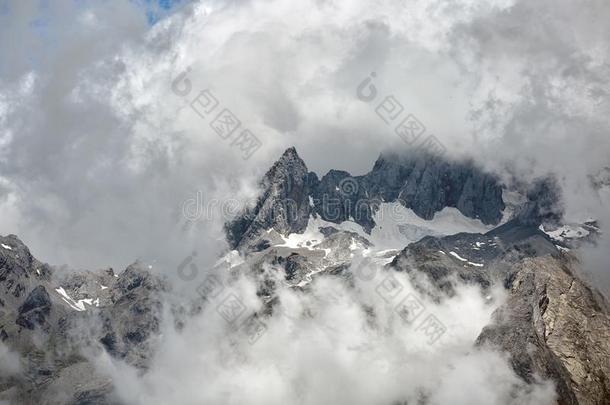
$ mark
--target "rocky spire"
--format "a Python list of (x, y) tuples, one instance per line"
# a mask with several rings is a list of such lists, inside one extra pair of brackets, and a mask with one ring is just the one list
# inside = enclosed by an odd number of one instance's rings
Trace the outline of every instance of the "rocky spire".
[(375, 226), (373, 217), (380, 203), (398, 201), (424, 219), (432, 219), (436, 213), (446, 207), (455, 207), (467, 217), (480, 219), (484, 224), (497, 224), (502, 217), (502, 212), (505, 207), (502, 197), (502, 187), (494, 176), (484, 172), (470, 162), (449, 162), (430, 155), (413, 153), (399, 156), (392, 154), (381, 155), (370, 172), (366, 175), (353, 177), (346, 171), (330, 170), (320, 181), (314, 173), (310, 173), (293, 146), (285, 151), (264, 176), (261, 182), (262, 193), (256, 206), (226, 225), (227, 238), (232, 248), (240, 248), (252, 243), (264, 231), (272, 229), (284, 235), (305, 230), (310, 214), (318, 215), (326, 221), (338, 223), (348, 220), (356, 221), (368, 232)]
[(227, 238), (232, 248), (241, 248), (252, 242), (264, 231), (271, 229), (286, 235), (295, 232), (303, 232), (307, 225), (311, 210), (309, 199), (311, 181), (315, 182), (318, 178), (313, 174), (309, 174), (306, 166), (294, 147), (287, 149), (263, 177), (261, 184), (262, 193), (257, 202), (256, 206), (226, 225)]

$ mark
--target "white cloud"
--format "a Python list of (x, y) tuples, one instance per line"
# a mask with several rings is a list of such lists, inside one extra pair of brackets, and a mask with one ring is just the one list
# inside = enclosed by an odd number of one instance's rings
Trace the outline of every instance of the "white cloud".
[[(122, 268), (136, 257), (155, 258), (161, 239), (175, 240), (177, 252), (166, 255), (168, 264), (183, 256), (182, 245), (199, 245), (218, 236), (185, 238), (179, 215), (181, 203), (202, 188), (210, 198), (228, 197), (214, 187), (232, 177), (244, 178), (252, 185), (284, 148), (294, 144), (312, 169), (323, 175), (329, 168), (347, 169), (356, 174), (369, 170), (380, 150), (408, 148), (374, 112), (374, 107), (355, 98), (356, 86), (373, 70), (380, 98), (392, 94), (448, 147), (451, 155), (472, 155), (489, 168), (501, 171), (509, 161), (529, 176), (557, 173), (568, 190), (568, 213), (582, 217), (601, 206), (590, 199), (583, 177), (609, 161), (608, 117), (606, 3), (591, 0), (586, 6), (570, 1), (513, 1), (401, 2), (389, 0), (340, 2), (307, 0), (298, 3), (276, 0), (268, 2), (200, 1), (147, 29), (142, 11), (133, 5), (56, 2), (44, 9), (23, 5), (10, 5), (11, 14), (2, 14), (3, 32), (21, 36), (32, 46), (17, 50), (9, 40), (0, 41), (0, 51), (12, 62), (1, 65), (2, 135), (2, 170), (19, 202), (20, 222), (1, 232), (20, 234), (44, 260), (86, 267), (111, 264)], [(242, 161), (239, 149), (219, 137), (187, 104), (206, 87), (264, 143), (250, 161)], [(171, 82), (189, 66), (193, 89), (186, 99), (171, 92)], [(21, 91), (8, 85), (17, 78)], [(202, 228), (219, 229), (220, 224), (206, 224)]]
[(2, 362), (0, 366), (0, 377), (9, 377), (18, 374), (22, 371), (22, 367), (21, 360), (18, 354), (12, 351), (1, 342), (0, 343), (0, 359), (2, 359)]
[[(568, 213), (575, 217), (587, 212), (603, 213), (604, 203), (589, 198), (584, 176), (610, 161), (608, 130), (608, 17), (610, 5), (603, 1), (538, 0), (502, 1), (364, 1), (200, 1), (150, 28), (135, 2), (76, 2), (64, 0), (40, 8), (31, 2), (0, 3), (0, 210), (0, 234), (18, 233), (41, 260), (89, 268), (110, 265), (121, 268), (138, 257), (163, 263), (155, 268), (173, 275), (176, 264), (195, 248), (206, 266), (225, 246), (221, 239), (222, 218), (191, 225), (182, 218), (183, 202), (203, 190), (207, 200), (253, 195), (253, 184), (285, 147), (295, 145), (311, 168), (321, 174), (332, 167), (358, 174), (369, 170), (380, 150), (408, 148), (374, 112), (374, 107), (356, 99), (356, 86), (374, 70), (380, 98), (392, 94), (448, 147), (450, 156), (472, 156), (491, 170), (503, 170), (508, 161), (529, 177), (555, 172), (567, 189)], [(369, 327), (366, 315), (347, 291), (336, 304), (322, 306), (313, 299), (285, 291), (296, 307), (308, 304), (315, 311), (310, 320), (274, 318), (267, 333), (250, 349), (213, 313), (205, 313), (179, 335), (168, 330), (154, 369), (141, 379), (106, 359), (106, 366), (123, 376), (120, 394), (136, 403), (294, 403), (315, 404), (348, 400), (353, 404), (417, 397), (419, 387), (429, 391), (432, 403), (490, 403), (507, 401), (517, 381), (502, 355), (471, 350), (472, 337), (486, 321), (491, 308), (466, 289), (451, 305), (428, 305), (456, 322), (451, 342), (423, 351), (412, 331), (394, 325), (380, 302), (369, 302), (384, 316), (380, 328)], [(250, 160), (243, 161), (238, 150), (220, 137), (171, 88), (172, 81), (189, 66), (193, 89), (189, 97), (208, 87), (264, 144)], [(550, 397), (544, 384), (516, 403), (544, 403), (537, 396)], [(257, 302), (248, 283), (243, 282), (243, 296)], [(231, 177), (248, 187), (229, 187)], [(480, 382), (465, 391), (464, 381)], [(316, 289), (324, 296), (322, 283)]]
[[(356, 289), (348, 289), (337, 278), (319, 277), (308, 293), (298, 292), (279, 285), (280, 302), (272, 318), (264, 318), (267, 328), (253, 345), (247, 341), (248, 335), (227, 323), (217, 312), (218, 303), (232, 290), (251, 312), (262, 306), (251, 281), (241, 278), (205, 306), (203, 312), (187, 323), (184, 330), (176, 332), (169, 321), (164, 329), (162, 341), (150, 371), (140, 377), (131, 369), (104, 356), (97, 359), (98, 368), (114, 378), (120, 398), (129, 403), (234, 404), (276, 404), (295, 403), (316, 405), (323, 403), (348, 404), (390, 404), (427, 398), (430, 404), (552, 404), (554, 397), (553, 385), (547, 382), (528, 386), (515, 377), (505, 356), (487, 349), (475, 349), (472, 345), (482, 327), (488, 323), (492, 312), (503, 301), (502, 290), (494, 291), (494, 300), (486, 300), (476, 288), (459, 287), (455, 298), (436, 303), (414, 291), (405, 274), (393, 273), (404, 289), (395, 299), (387, 302), (374, 291), (389, 273), (380, 270), (372, 281), (356, 280)], [(404, 323), (393, 309), (408, 293), (424, 304), (423, 313), (411, 324)], [(419, 325), (430, 315), (435, 315), (448, 329), (433, 345), (428, 343), (429, 336)], [(236, 321), (237, 325), (247, 316), (248, 312)]]

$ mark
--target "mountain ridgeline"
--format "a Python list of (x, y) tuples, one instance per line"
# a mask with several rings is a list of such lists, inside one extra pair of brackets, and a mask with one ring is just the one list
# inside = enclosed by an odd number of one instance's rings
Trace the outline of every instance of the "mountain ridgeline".
[[(548, 178), (529, 184), (518, 183), (510, 189), (471, 162), (447, 162), (429, 155), (381, 155), (368, 174), (354, 177), (343, 171), (332, 170), (320, 179), (308, 169), (294, 148), (289, 148), (261, 180), (261, 194), (255, 206), (226, 225), (228, 243), (239, 252), (230, 251), (209, 271), (245, 275), (254, 282), (262, 307), (254, 314), (261, 323), (280, 315), (281, 289), (288, 288), (303, 294), (312, 292), (314, 278), (330, 276), (350, 290), (357, 288), (354, 276), (364, 281), (362, 269), (375, 270), (381, 280), (395, 272), (405, 274), (417, 293), (437, 303), (452, 298), (462, 285), (476, 287), (489, 305), (496, 305), (489, 295), (492, 289), (503, 288), (507, 298), (494, 309), (493, 315), (472, 343), (471, 349), (488, 348), (504, 353), (517, 379), (528, 389), (542, 381), (551, 381), (558, 405), (606, 405), (610, 394), (610, 308), (605, 297), (578, 277), (579, 263), (569, 240), (594, 241), (600, 231), (595, 221), (572, 227), (564, 225), (558, 184)], [(209, 284), (201, 284), (196, 297), (183, 297), (170, 281), (137, 262), (117, 274), (111, 269), (65, 273), (36, 259), (16, 235), (0, 236), (0, 354), (17, 360), (10, 374), (0, 374), (0, 403), (39, 404), (128, 404), (115, 388), (115, 377), (98, 369), (90, 354), (104, 352), (114, 361), (129, 365), (145, 376), (159, 351), (163, 324), (173, 324), (177, 333), (207, 306), (213, 304)], [(418, 216), (387, 225), (376, 215), (382, 204), (391, 202), (411, 209)], [(458, 217), (458, 227), (433, 228), (445, 219), (434, 216), (447, 207)], [(374, 307), (361, 303), (372, 328), (387, 331)], [(403, 238), (387, 238), (376, 233), (379, 227), (394, 227)], [(409, 325), (411, 315), (408, 311), (397, 316)], [(309, 307), (302, 314), (310, 323), (312, 311)], [(421, 405), (432, 404), (422, 395)], [(406, 403), (401, 397), (388, 403)]]
[[(262, 232), (272, 228), (281, 234), (300, 233), (306, 229), (310, 217), (317, 216), (328, 222), (339, 223), (349, 220), (356, 222), (368, 233), (375, 225), (374, 216), (381, 203), (398, 202), (422, 218), (428, 220), (432, 219), (436, 213), (447, 207), (454, 207), (467, 217), (480, 220), (485, 225), (497, 225), (501, 221), (506, 204), (503, 200), (503, 187), (497, 176), (482, 170), (471, 161), (452, 162), (424, 153), (410, 153), (405, 155), (381, 154), (370, 172), (361, 176), (351, 176), (347, 171), (331, 170), (320, 179), (315, 173), (309, 171), (294, 147), (286, 150), (265, 175), (260, 184), (262, 192), (255, 207), (244, 212), (225, 226), (228, 241), (231, 247), (243, 250), (257, 249), (251, 244)], [(519, 222), (537, 226), (545, 219), (560, 216), (550, 203), (558, 200), (559, 193), (552, 180), (544, 179), (531, 186), (527, 194), (528, 200), (518, 211), (514, 219)]]

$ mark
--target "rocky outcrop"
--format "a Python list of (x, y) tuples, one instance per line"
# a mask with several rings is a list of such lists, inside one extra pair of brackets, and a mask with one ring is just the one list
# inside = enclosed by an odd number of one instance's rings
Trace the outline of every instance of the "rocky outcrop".
[[(497, 178), (484, 172), (469, 161), (461, 162), (453, 162), (440, 160), (436, 157), (424, 154), (410, 154), (405, 156), (383, 155), (378, 159), (371, 173), (366, 176), (365, 183), (373, 190), (372, 194), (389, 201), (397, 200), (424, 219), (432, 219), (435, 213), (446, 207), (455, 207), (467, 217), (480, 219), (484, 224), (497, 224), (502, 217), (502, 212), (505, 207), (502, 198), (502, 188)], [(392, 179), (381, 187), (376, 186), (380, 178)]]
[[(23, 404), (94, 404), (117, 403), (113, 396), (111, 380), (106, 376), (100, 375), (85, 355), (85, 350), (106, 350), (111, 356), (143, 369), (154, 352), (154, 342), (159, 330), (162, 294), (168, 288), (164, 283), (137, 264), (131, 266), (119, 275), (115, 275), (112, 269), (65, 274), (57, 274), (56, 270), (34, 258), (27, 247), (14, 234), (0, 238), (0, 342), (20, 359), (21, 369), (18, 374), (5, 375), (0, 371), (0, 401)], [(115, 338), (114, 345), (108, 345), (108, 335)]]
[(485, 234), (459, 234), (441, 238), (428, 237), (405, 248), (390, 265), (394, 270), (408, 272), (417, 287), (440, 301), (444, 295), (452, 295), (457, 282), (482, 286), (484, 291), (493, 285), (503, 285), (509, 290), (509, 298), (494, 314), (492, 324), (484, 328), (476, 342), (478, 346), (489, 346), (508, 353), (515, 373), (525, 381), (531, 383), (544, 379), (554, 381), (559, 405), (576, 404), (607, 404), (610, 397), (610, 322), (610, 314), (606, 300), (576, 277), (578, 265), (574, 258), (559, 251), (548, 236), (534, 227), (511, 222)]
[(560, 252), (547, 235), (536, 228), (512, 223), (507, 223), (485, 234), (461, 233), (443, 237), (426, 237), (415, 243), (410, 244), (395, 257), (390, 266), (399, 271), (403, 271), (413, 275), (413, 282), (417, 284), (422, 283), (418, 276), (422, 275), (431, 286), (445, 294), (452, 295), (456, 283), (476, 284), (486, 289), (495, 284), (507, 285), (514, 274), (514, 263), (527, 257), (550, 256), (558, 256)]
[(434, 156), (425, 154), (412, 154), (401, 156), (386, 154), (379, 157), (371, 171), (367, 175), (353, 177), (346, 171), (331, 170), (320, 179), (313, 173), (308, 173), (305, 165), (294, 148), (289, 148), (266, 174), (261, 183), (262, 194), (255, 207), (246, 211), (226, 225), (227, 238), (232, 248), (251, 251), (262, 232), (272, 228), (281, 234), (302, 232), (306, 228), (310, 215), (316, 215), (329, 222), (338, 223), (350, 220), (360, 224), (367, 233), (375, 226), (374, 215), (381, 203), (397, 201), (424, 219), (432, 219), (435, 213), (447, 207), (454, 207), (467, 217), (479, 219), (485, 224), (497, 224), (501, 219), (505, 207), (502, 197), (502, 188), (497, 178), (482, 171), (471, 162), (455, 162), (443, 161)]
[(526, 225), (538, 226), (544, 224), (555, 226), (559, 224), (563, 215), (563, 208), (560, 201), (562, 201), (560, 188), (556, 181), (552, 178), (544, 178), (536, 181), (529, 187), (526, 193), (527, 201), (519, 210), (516, 214), (514, 220), (521, 224)]
[(101, 309), (100, 316), (103, 325), (101, 335), (100, 342), (111, 355), (137, 367), (144, 368), (148, 365), (150, 358), (154, 352), (153, 345), (160, 328), (162, 309), (162, 294), (168, 291), (168, 286), (136, 263), (129, 266), (120, 276), (115, 284), (110, 288), (111, 304)]
[(510, 298), (494, 315), (494, 323), (483, 330), (477, 341), (478, 345), (492, 345), (510, 353), (512, 365), (517, 375), (529, 382), (537, 378), (547, 378), (555, 381), (559, 404), (607, 404), (610, 396), (610, 318), (607, 304), (603, 297), (593, 291), (576, 277), (565, 259), (546, 257), (526, 258), (518, 264), (515, 275), (510, 284)]
[[(327, 273), (345, 280), (347, 286), (354, 287), (352, 265), (357, 256), (409, 275), (415, 287), (438, 302), (454, 294), (459, 283), (480, 286), (487, 299), (489, 288), (499, 285), (506, 287), (509, 299), (495, 312), (493, 322), (481, 332), (475, 345), (492, 347), (507, 353), (517, 375), (524, 381), (552, 380), (560, 404), (605, 404), (610, 396), (609, 386), (610, 330), (609, 310), (606, 301), (576, 277), (577, 261), (563, 251), (562, 232), (549, 232), (545, 224), (557, 224), (562, 213), (557, 185), (548, 179), (534, 184), (516, 206), (513, 219), (484, 234), (465, 233), (443, 236), (441, 231), (404, 247), (386, 246), (374, 237), (374, 215), (381, 202), (398, 202), (428, 220), (445, 207), (454, 207), (464, 215), (492, 225), (499, 221), (504, 208), (502, 189), (496, 178), (479, 170), (472, 163), (440, 161), (425, 155), (381, 156), (369, 174), (353, 177), (346, 171), (332, 170), (320, 179), (309, 171), (294, 149), (288, 149), (261, 180), (261, 195), (255, 206), (225, 226), (229, 244), (248, 253), (237, 260), (235, 251), (216, 264), (231, 273), (245, 271), (259, 282), (257, 294), (265, 304), (257, 316), (271, 316), (278, 300), (276, 288), (281, 282), (306, 294), (313, 279)], [(115, 403), (111, 376), (101, 376), (84, 352), (100, 350), (145, 372), (156, 349), (168, 285), (136, 262), (118, 275), (111, 269), (64, 274), (36, 260), (16, 236), (0, 237), (0, 346), (19, 356), (22, 366), (19, 372), (6, 376), (0, 373), (0, 401), (29, 404), (78, 404)], [(303, 237), (286, 239), (287, 234), (304, 232), (313, 216), (320, 226)], [(350, 219), (363, 227), (352, 224), (334, 225)], [(591, 235), (597, 225), (586, 223)], [(402, 222), (396, 228), (413, 226)], [(178, 323), (187, 322), (186, 315)]]
[(49, 295), (43, 285), (38, 285), (27, 297), (24, 303), (18, 308), (18, 316), (16, 320), (16, 324), (28, 329), (33, 330), (37, 326), (44, 327), (52, 305)]
[(370, 231), (375, 225), (373, 216), (381, 200), (377, 199), (375, 195), (368, 194), (363, 177), (352, 177), (348, 172), (336, 170), (331, 170), (318, 182), (313, 186), (311, 197), (315, 208), (314, 212), (324, 220), (335, 223), (339, 223), (349, 220), (356, 222), (362, 226), (365, 230)]
[(228, 242), (232, 247), (249, 246), (264, 230), (273, 229), (282, 234), (301, 232), (306, 228), (311, 211), (309, 198), (311, 182), (317, 181), (315, 174), (311, 180), (304, 163), (294, 148), (289, 148), (266, 174), (260, 184), (262, 192), (255, 207), (249, 209), (240, 216), (225, 226)]

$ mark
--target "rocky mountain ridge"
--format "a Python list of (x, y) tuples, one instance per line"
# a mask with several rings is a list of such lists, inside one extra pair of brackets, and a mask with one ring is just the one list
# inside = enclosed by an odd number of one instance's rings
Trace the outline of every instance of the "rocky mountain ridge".
[[(495, 311), (492, 322), (481, 331), (472, 348), (489, 347), (507, 354), (515, 374), (526, 384), (548, 379), (554, 383), (558, 404), (608, 404), (610, 373), (606, 359), (610, 358), (610, 310), (604, 297), (578, 278), (579, 263), (570, 252), (578, 239), (595, 238), (596, 222), (584, 224), (581, 232), (562, 224), (558, 189), (551, 179), (530, 186), (521, 203), (514, 206), (510, 217), (501, 222), (505, 205), (502, 186), (494, 176), (485, 173), (468, 163), (446, 163), (427, 156), (381, 156), (370, 173), (352, 178), (347, 172), (331, 171), (320, 179), (308, 169), (292, 147), (274, 164), (261, 181), (262, 192), (256, 206), (226, 225), (228, 242), (234, 249), (219, 261), (216, 271), (247, 274), (258, 284), (257, 294), (266, 304), (257, 314), (261, 319), (277, 315), (277, 278), (268, 277), (271, 271), (286, 287), (307, 293), (314, 278), (330, 276), (343, 281), (349, 289), (359, 268), (370, 267), (406, 274), (418, 290), (438, 303), (451, 297), (460, 285), (476, 286), (484, 296), (497, 285), (504, 288), (509, 299)], [(0, 352), (19, 358), (19, 369), (8, 375), (0, 375), (0, 399), (22, 404), (121, 404), (109, 376), (100, 374), (90, 360), (91, 351), (107, 353), (112, 359), (127, 363), (145, 374), (156, 349), (167, 294), (171, 294), (172, 286), (136, 262), (117, 275), (111, 268), (65, 275), (34, 258), (27, 247), (15, 236), (0, 237)], [(190, 320), (186, 312), (180, 316), (180, 324)], [(196, 314), (201, 301), (190, 303)], [(388, 206), (395, 215), (382, 217)]]
[(57, 403), (68, 404), (113, 403), (112, 384), (108, 378), (98, 374), (82, 350), (86, 348), (96, 348), (137, 367), (144, 368), (153, 352), (152, 347), (154, 336), (158, 331), (161, 303), (161, 293), (167, 287), (140, 265), (134, 264), (118, 275), (111, 269), (60, 276), (53, 268), (34, 259), (27, 247), (15, 235), (0, 238), (0, 344), (21, 357), (21, 371), (14, 375), (0, 375), (0, 400), (7, 400), (17, 404), (34, 404)]
[(410, 154), (405, 156), (382, 154), (375, 163), (371, 171), (364, 176), (352, 176), (346, 171), (331, 170), (320, 179), (315, 173), (310, 172), (294, 148), (288, 148), (261, 180), (262, 193), (256, 206), (226, 225), (227, 237), (233, 249), (248, 246), (262, 231), (272, 227), (280, 233), (302, 232), (306, 227), (309, 217), (313, 215), (331, 223), (339, 223), (349, 220), (356, 222), (368, 232), (376, 225), (373, 218), (381, 203), (396, 201), (415, 212), (421, 218), (430, 219), (445, 207), (454, 207), (467, 217), (479, 219), (482, 223), (494, 225), (500, 222), (505, 205), (502, 199), (502, 188), (497, 178), (479, 169), (471, 162), (452, 163), (438, 159), (431, 155)]
[[(370, 203), (372, 194), (384, 202), (393, 201), (413, 210), (422, 218), (432, 220), (435, 213), (449, 206), (456, 206), (463, 216), (498, 223), (503, 208), (502, 187), (493, 176), (482, 174), (472, 167), (456, 165), (458, 174), (446, 177), (442, 172), (450, 165), (427, 161), (430, 157), (393, 161), (381, 156), (371, 173), (357, 178), (351, 194), (341, 189), (341, 181), (350, 178), (347, 172), (331, 171), (318, 182), (315, 175), (309, 174), (294, 150), (288, 150), (276, 164), (282, 165), (287, 153), (290, 160), (298, 162), (299, 173), (305, 181), (296, 183), (304, 208), (307, 193), (321, 201), (328, 196), (344, 202), (364, 199), (364, 215), (358, 220), (353, 211), (342, 211), (338, 221), (325, 215), (325, 207), (315, 203), (301, 211), (297, 228), (287, 233), (302, 233), (304, 238), (292, 240), (281, 233), (291, 227), (288, 222), (277, 228), (270, 219), (261, 233), (255, 226), (248, 228), (248, 236), (233, 246), (242, 247), (249, 257), (248, 266), (261, 269), (265, 263), (273, 263), (285, 271), (287, 283), (300, 288), (324, 274), (351, 278), (354, 252), (366, 255), (365, 261), (410, 274), (414, 284), (438, 301), (451, 296), (458, 284), (477, 285), (484, 291), (501, 284), (509, 293), (509, 301), (496, 311), (493, 322), (482, 331), (476, 342), (477, 346), (488, 346), (508, 353), (515, 373), (527, 383), (547, 378), (555, 384), (558, 404), (607, 404), (610, 399), (610, 370), (606, 361), (610, 356), (610, 312), (606, 299), (577, 277), (579, 263), (568, 251), (594, 239), (600, 230), (594, 221), (572, 226), (562, 224), (562, 211), (559, 186), (551, 179), (543, 179), (525, 188), (523, 203), (513, 208), (513, 214), (506, 222), (481, 233), (463, 232), (445, 236), (427, 236), (398, 250), (376, 250), (370, 232), (376, 225), (370, 213), (379, 208)], [(262, 184), (276, 184), (276, 179), (268, 174)], [(462, 190), (458, 199), (446, 190)], [(263, 194), (262, 201), (269, 197), (278, 198), (278, 194)], [(478, 196), (476, 205), (465, 203)], [(357, 226), (345, 227), (346, 222), (363, 227), (358, 231)], [(428, 172), (435, 174), (427, 181)], [(307, 225), (306, 214), (311, 215)], [(309, 229), (318, 227), (317, 233)]]

